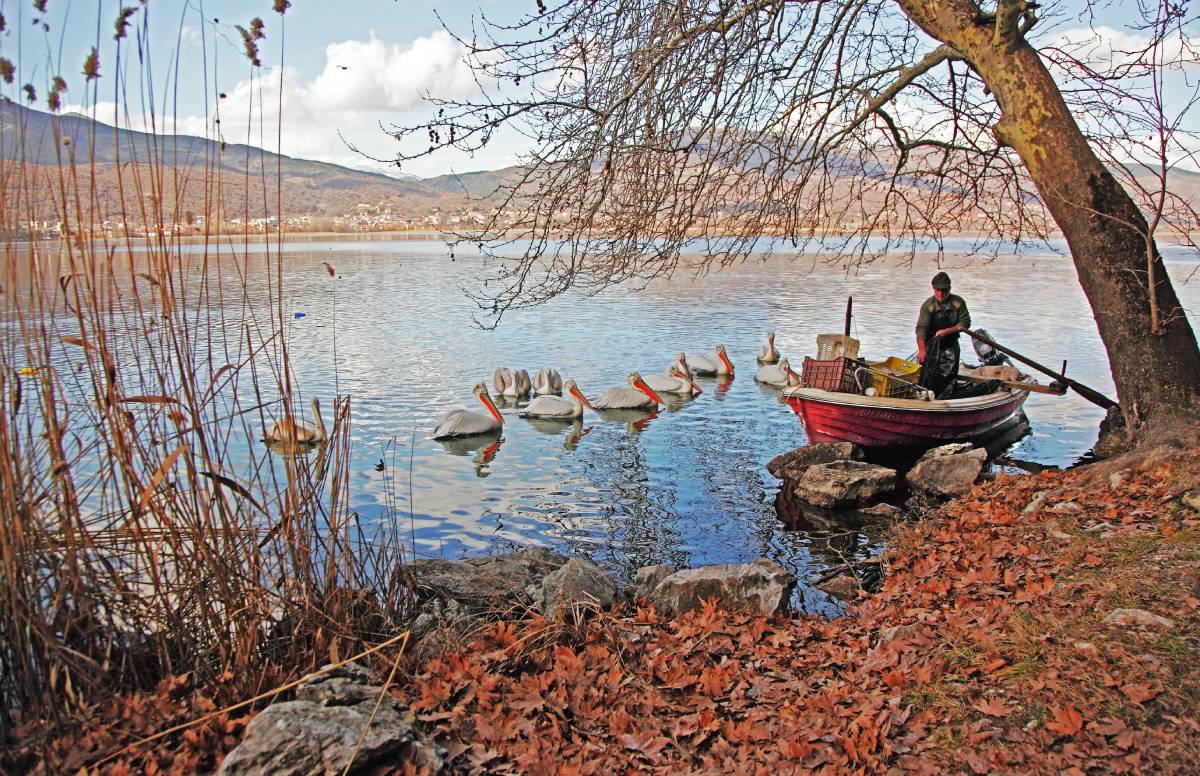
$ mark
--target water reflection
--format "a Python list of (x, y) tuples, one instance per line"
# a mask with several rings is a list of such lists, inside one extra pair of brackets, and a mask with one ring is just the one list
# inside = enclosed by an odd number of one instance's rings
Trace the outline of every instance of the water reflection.
[(498, 450), (504, 440), (499, 430), (485, 434), (435, 439), (448, 453), (458, 456), (470, 456), (474, 463), (476, 476), (481, 478), (489, 476), (491, 472), (489, 466), (495, 457)]
[(650, 421), (658, 417), (658, 412), (644, 409), (601, 409), (596, 411), (597, 415), (606, 421), (624, 424), (628, 434), (639, 434), (645, 431), (649, 426)]

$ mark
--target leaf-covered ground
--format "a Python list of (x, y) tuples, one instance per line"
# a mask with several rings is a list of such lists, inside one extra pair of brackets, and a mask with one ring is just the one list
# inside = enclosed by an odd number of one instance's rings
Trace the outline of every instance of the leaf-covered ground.
[[(1200, 759), (1200, 612), (1200, 514), (1180, 502), (1180, 490), (1197, 483), (1177, 465), (1137, 475), (1117, 488), (1080, 483), (1078, 473), (1006, 478), (982, 488), (899, 536), (883, 593), (862, 600), (838, 620), (746, 617), (712, 608), (670, 621), (645, 608), (604, 617), (569, 635), (540, 625), (499, 627), (468, 650), (428, 662), (399, 691), (464, 771), (539, 773), (611, 773), (617, 770), (752, 773), (810, 770), (831, 772), (1193, 772)], [(1171, 618), (1172, 628), (1106, 627), (1100, 620), (1114, 608), (1141, 608)], [(1043, 508), (1022, 514), (1040, 492), (1046, 494)], [(1182, 469), (1195, 472), (1195, 456)]]
[[(1200, 485), (1200, 455), (1194, 454), (1112, 481), (1083, 471), (999, 479), (920, 523), (897, 530), (883, 592), (862, 598), (837, 620), (752, 617), (712, 608), (671, 620), (646, 607), (606, 613), (575, 629), (538, 621), (498, 625), (462, 649), (411, 667), (391, 689), (411, 706), (424, 730), (446, 748), (452, 771), (495, 773), (730, 772), (1195, 773), (1200, 758), (1200, 512), (1188, 504)], [(140, 736), (213, 708), (222, 690), (166, 684), (157, 691), (94, 707), (75, 733), (36, 743), (19, 740), (0, 759), (0, 768), (39, 760), (44, 771), (74, 770)], [(236, 741), (246, 719), (240, 709), (123, 755), (102, 768), (116, 772), (192, 771), (212, 767)], [(1172, 620), (1166, 627), (1112, 626), (1101, 621), (1118, 607), (1142, 609)]]

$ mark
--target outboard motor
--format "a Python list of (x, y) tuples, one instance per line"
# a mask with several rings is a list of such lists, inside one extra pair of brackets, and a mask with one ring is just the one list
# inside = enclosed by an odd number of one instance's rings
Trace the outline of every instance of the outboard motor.
[[(1006, 355), (990, 345), (978, 339), (972, 338), (973, 348), (980, 361), (982, 366), (997, 366), (1007, 363), (1011, 363)], [(975, 331), (984, 337), (992, 339), (990, 334), (984, 329), (980, 328)]]

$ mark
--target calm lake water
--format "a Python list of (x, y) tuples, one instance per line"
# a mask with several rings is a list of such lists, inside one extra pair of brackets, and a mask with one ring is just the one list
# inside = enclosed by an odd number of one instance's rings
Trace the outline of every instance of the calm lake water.
[[(879, 533), (869, 527), (779, 520), (775, 504), (780, 485), (764, 468), (769, 458), (806, 443), (801, 423), (773, 391), (754, 383), (755, 355), (767, 329), (776, 331), (778, 348), (798, 366), (820, 333), (841, 331), (847, 295), (854, 295), (854, 330), (866, 357), (907, 356), (915, 350), (912, 327), (936, 265), (919, 255), (913, 267), (882, 263), (851, 272), (815, 265), (811, 258), (774, 256), (709, 275), (588, 298), (569, 295), (537, 309), (510, 313), (496, 331), (483, 331), (470, 323), (476, 305), (463, 295), (481, 269), (478, 258), (431, 240), (366, 239), (291, 243), (285, 246), (286, 306), (296, 317), (287, 331), (304, 403), (315, 394), (329, 407), (336, 391), (352, 397), (352, 506), (368, 525), (402, 525), (422, 556), (462, 557), (534, 544), (589, 557), (623, 580), (644, 564), (663, 563), (676, 567), (771, 558), (804, 579), (847, 558), (862, 558), (875, 551)], [(483, 410), (470, 394), (473, 383), (490, 380), (495, 367), (555, 367), (591, 397), (625, 382), (628, 371), (661, 372), (677, 352), (709, 352), (723, 342), (738, 371), (732, 382), (701, 379), (702, 394), (643, 422), (588, 413), (580, 424), (526, 421), (508, 407), (502, 440), (442, 443), (428, 438), (443, 412), (458, 405)], [(1114, 396), (1097, 330), (1069, 259), (1041, 252), (974, 266), (964, 257), (943, 260), (978, 327), (987, 328), (997, 340), (1051, 366), (1069, 360), (1067, 374)], [(1102, 411), (1073, 393), (1062, 397), (1033, 394), (1025, 405), (1034, 433), (1014, 447), (1012, 457), (1062, 466), (1075, 462), (1093, 444)], [(1182, 282), (1198, 265), (1177, 259), (1170, 267), (1195, 329), (1200, 300), (1200, 279)], [(813, 611), (829, 607), (822, 594), (801, 590), (799, 603)], [(325, 273), (325, 261), (336, 268), (335, 281)]]

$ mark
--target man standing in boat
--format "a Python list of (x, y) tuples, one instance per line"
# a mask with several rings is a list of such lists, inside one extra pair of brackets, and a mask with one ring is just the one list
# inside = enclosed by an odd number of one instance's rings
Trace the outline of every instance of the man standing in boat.
[(941, 398), (951, 389), (957, 376), (960, 357), (959, 333), (970, 328), (970, 316), (965, 300), (950, 292), (951, 282), (947, 273), (943, 271), (937, 273), (932, 280), (933, 295), (922, 304), (916, 326), (916, 336), (918, 351), (918, 361), (922, 364), (920, 384)]

